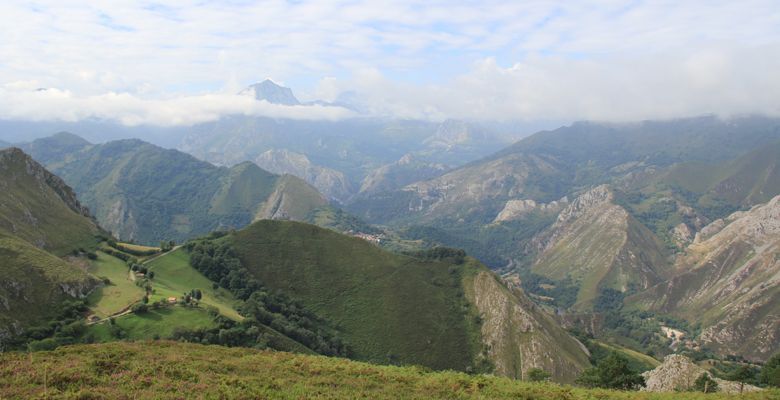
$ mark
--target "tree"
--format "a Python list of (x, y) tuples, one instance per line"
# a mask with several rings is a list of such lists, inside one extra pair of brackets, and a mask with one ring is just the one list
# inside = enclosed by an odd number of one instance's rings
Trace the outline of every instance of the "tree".
[(718, 391), (718, 383), (713, 379), (705, 372), (698, 377), (694, 383), (693, 390), (694, 391), (706, 393), (713, 393)]
[(730, 380), (736, 381), (740, 383), (740, 394), (742, 393), (744, 388), (744, 384), (749, 380), (753, 379), (755, 376), (754, 371), (747, 365), (742, 365), (729, 376)]
[(147, 312), (148, 308), (146, 304), (142, 303), (137, 303), (139, 304), (135, 304), (132, 308), (132, 312), (136, 314), (141, 314)]
[(761, 371), (760, 376), (760, 382), (767, 385), (775, 387), (780, 387), (780, 352), (771, 357), (764, 366)]
[(154, 271), (149, 271), (146, 276), (147, 276), (149, 280), (153, 279), (155, 274)]
[(527, 380), (533, 382), (537, 382), (548, 381), (552, 375), (545, 370), (538, 368), (531, 368), (527, 373)]
[(600, 361), (595, 367), (585, 370), (577, 380), (578, 384), (588, 387), (595, 387), (624, 390), (635, 390), (645, 385), (644, 378), (630, 367), (628, 359), (616, 352), (612, 352)]

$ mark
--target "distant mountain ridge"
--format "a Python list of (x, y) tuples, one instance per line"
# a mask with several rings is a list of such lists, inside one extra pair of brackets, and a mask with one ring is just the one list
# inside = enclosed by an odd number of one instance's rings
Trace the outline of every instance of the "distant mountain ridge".
[(296, 153), (285, 150), (268, 150), (253, 160), (257, 165), (273, 173), (294, 175), (303, 179), (312, 185), (328, 198), (341, 202), (347, 201), (353, 192), (350, 182), (341, 172), (328, 168), (315, 165), (303, 154)]
[(272, 174), (251, 163), (242, 163), (231, 168), (217, 167), (175, 150), (168, 150), (137, 140), (124, 140), (95, 145), (86, 144), (69, 152), (52, 154), (45, 149), (54, 148), (66, 137), (62, 135), (36, 140), (28, 145), (34, 157), (38, 157), (74, 187), (83, 201), (91, 208), (102, 225), (120, 238), (152, 244), (171, 239), (179, 241), (218, 229), (237, 228), (262, 218), (304, 219), (313, 209), (327, 205), (327, 200), (304, 181), (289, 175), (283, 176)]

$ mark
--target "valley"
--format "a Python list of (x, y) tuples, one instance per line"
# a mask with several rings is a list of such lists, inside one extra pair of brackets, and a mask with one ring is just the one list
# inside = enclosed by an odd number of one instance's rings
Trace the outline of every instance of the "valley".
[[(559, 133), (542, 132), (482, 160), (455, 169), (427, 164), (409, 156), (371, 176), (361, 195), (337, 200), (305, 176), (277, 175), (249, 162), (220, 168), (181, 153), (132, 139), (94, 145), (72, 134), (62, 133), (21, 145), (33, 158), (15, 148), (2, 151), (10, 197), (4, 200), (3, 258), (42, 269), (40, 283), (17, 275), (3, 298), (36, 299), (31, 303), (6, 301), (4, 347), (43, 350), (80, 343), (174, 340), (214, 345), (266, 348), (289, 352), (337, 356), (375, 364), (410, 365), (527, 380), (542, 370), (556, 382), (573, 383), (615, 353), (637, 371), (653, 370), (665, 355), (676, 354), (721, 363), (734, 358), (756, 365), (778, 351), (777, 299), (775, 213), (780, 188), (775, 181), (778, 132), (774, 120), (749, 120), (748, 140), (765, 145), (761, 148), (705, 148), (671, 157), (643, 147), (632, 155), (611, 154), (607, 138), (618, 134), (589, 126), (576, 128), (596, 149), (584, 155), (557, 142)], [(678, 122), (698, 135), (714, 123), (706, 120)], [(32, 159), (36, 158), (64, 178), (60, 180)], [(713, 373), (721, 379), (731, 372), (724, 366)], [(714, 129), (713, 137), (732, 134)], [(65, 308), (50, 307), (65, 300)]]

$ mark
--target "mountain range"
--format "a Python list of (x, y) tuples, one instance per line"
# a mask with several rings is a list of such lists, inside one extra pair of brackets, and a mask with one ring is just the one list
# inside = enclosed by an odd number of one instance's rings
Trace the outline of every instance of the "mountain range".
[[(460, 165), (440, 162), (444, 154), (491, 138), (465, 122), (449, 121), (423, 141), (429, 150), (386, 152), (353, 151), (356, 136), (332, 136), (313, 130), (299, 132), (317, 137), (318, 152), (296, 151), (270, 142), (286, 140), (279, 131), (265, 137), (266, 128), (300, 129), (309, 123), (240, 118), (219, 121), (242, 133), (212, 136), (222, 142), (207, 153), (222, 166), (133, 138), (94, 144), (69, 132), (35, 140), (0, 153), (0, 259), (11, 280), (0, 287), (1, 341), (11, 347), (38, 325), (60, 317), (56, 305), (84, 299), (83, 314), (98, 321), (82, 327), (41, 331), (30, 346), (162, 337), (213, 344), (271, 347), (278, 350), (342, 356), (381, 364), (415, 364), (437, 369), (488, 372), (524, 380), (535, 367), (548, 371), (557, 382), (572, 382), (608, 347), (651, 369), (651, 358), (678, 352), (704, 357), (735, 357), (759, 363), (780, 350), (780, 291), (777, 279), (780, 239), (780, 119), (753, 116), (728, 119), (709, 117), (627, 124), (583, 123), (535, 134), (488, 156)], [(270, 102), (291, 101), (292, 93), (262, 84), (253, 93)], [(202, 306), (165, 306), (169, 298), (196, 291)], [(343, 145), (340, 164), (329, 165), (311, 154), (328, 154)], [(396, 121), (393, 130), (424, 132), (425, 123)], [(376, 121), (354, 120), (338, 124), (390, 129)], [(144, 297), (151, 306), (149, 311), (129, 312)], [(227, 145), (247, 151), (239, 157), (226, 151)], [(170, 239), (185, 245), (163, 250)], [(135, 263), (147, 272), (127, 271)], [(287, 138), (307, 147), (313, 143)]]
[(325, 198), (302, 180), (290, 175), (276, 175), (247, 162), (230, 167), (217, 167), (175, 150), (168, 150), (137, 140), (123, 140), (94, 145), (72, 134), (62, 133), (38, 140), (20, 146), (59, 175), (80, 194), (80, 198), (94, 213), (100, 224), (119, 238), (146, 243), (157, 243), (161, 240), (181, 241), (219, 229), (240, 228), (259, 218), (305, 219), (312, 210), (328, 205)]
[[(3, 274), (11, 278), (3, 288), (4, 320), (14, 329), (3, 331), (5, 341), (13, 345), (15, 335), (33, 335), (25, 329), (57, 316), (52, 305), (67, 298), (84, 299), (93, 319), (114, 315), (120, 333), (136, 339), (171, 333), (169, 324), (185, 319), (177, 335), (196, 335), (214, 327), (202, 309), (157, 308), (128, 315), (126, 311), (143, 294), (143, 285), (127, 284), (128, 268), (122, 259), (133, 259), (133, 251), (155, 276), (129, 273), (132, 280), (146, 283), (148, 304), (160, 304), (173, 292), (194, 284), (203, 288), (203, 303), (228, 320), (242, 321), (240, 314), (263, 322), (256, 300), (274, 292), (264, 306), (273, 321), (257, 325), (267, 346), (289, 351), (317, 352), (304, 334), (284, 324), (310, 324), (287, 313), (302, 315), (343, 337), (351, 358), (382, 363), (418, 364), (437, 369), (494, 371), (504, 376), (521, 377), (534, 367), (550, 371), (557, 380), (571, 382), (589, 363), (587, 349), (519, 291), (504, 283), (484, 266), (457, 250), (436, 249), (411, 255), (393, 254), (365, 240), (299, 222), (263, 219), (235, 232), (198, 239), (187, 246), (164, 253), (152, 247), (113, 243), (108, 233), (101, 230), (76, 198), (72, 189), (18, 148), (3, 150), (0, 159), (5, 198), (0, 201), (3, 220), (9, 221), (2, 239)], [(66, 171), (86, 153), (89, 165), (135, 165), (128, 170), (100, 167), (88, 171), (110, 171), (124, 182), (142, 165), (157, 167), (147, 156), (137, 158), (137, 151), (151, 146), (137, 141), (124, 141), (89, 146), (66, 155), (41, 152)], [(114, 340), (107, 324), (69, 325), (70, 329), (56, 328), (53, 341)], [(211, 266), (225, 262), (240, 262), (241, 280), (208, 280), (222, 273)], [(262, 282), (249, 298), (241, 291), (253, 282)], [(154, 327), (144, 325), (145, 311), (156, 315)], [(51, 140), (79, 142), (75, 137), (61, 133)], [(40, 140), (27, 146), (31, 149), (47, 149)], [(204, 261), (199, 254), (211, 254), (214, 261)], [(284, 192), (291, 197), (302, 197), (299, 192)], [(143, 261), (145, 252), (158, 253)], [(274, 308), (281, 301), (288, 310)], [(214, 249), (201, 253), (202, 245)], [(164, 155), (179, 161), (171, 152)], [(62, 228), (69, 234), (60, 237)]]

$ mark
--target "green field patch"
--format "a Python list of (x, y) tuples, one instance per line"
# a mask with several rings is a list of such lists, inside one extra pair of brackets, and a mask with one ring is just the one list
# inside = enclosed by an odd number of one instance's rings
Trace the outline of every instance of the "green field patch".
[(614, 344), (601, 341), (593, 341), (599, 346), (609, 351), (616, 351), (622, 354), (628, 358), (630, 363), (636, 368), (643, 371), (653, 369), (662, 363), (661, 362), (650, 356), (628, 348)]
[(141, 340), (159, 338), (170, 338), (177, 328), (182, 329), (212, 328), (216, 326), (211, 316), (202, 308), (195, 308), (176, 305), (173, 305), (158, 309), (151, 309), (144, 313), (138, 314), (130, 314), (115, 318), (115, 325), (123, 332), (118, 336), (112, 333), (112, 327), (109, 321), (90, 326), (86, 335), (92, 335), (97, 342), (105, 342), (114, 341), (118, 339)]
[(94, 313), (100, 317), (105, 317), (121, 311), (142, 299), (144, 295), (144, 290), (135, 284), (130, 275), (129, 269), (126, 263), (101, 251), (97, 251), (97, 259), (92, 261), (89, 270), (90, 273), (102, 279), (107, 278), (109, 283), (97, 289), (90, 294), (87, 299), (87, 303)]
[(180, 248), (164, 255), (154, 259), (147, 264), (149, 270), (155, 272), (152, 281), (153, 293), (150, 297), (150, 302), (165, 301), (170, 297), (181, 298), (184, 293), (188, 293), (193, 289), (200, 289), (203, 296), (200, 301), (201, 305), (216, 307), (222, 315), (237, 321), (243, 319), (235, 309), (236, 299), (228, 291), (222, 288), (214, 289), (211, 281), (196, 270), (190, 266), (188, 254), (184, 249)]

